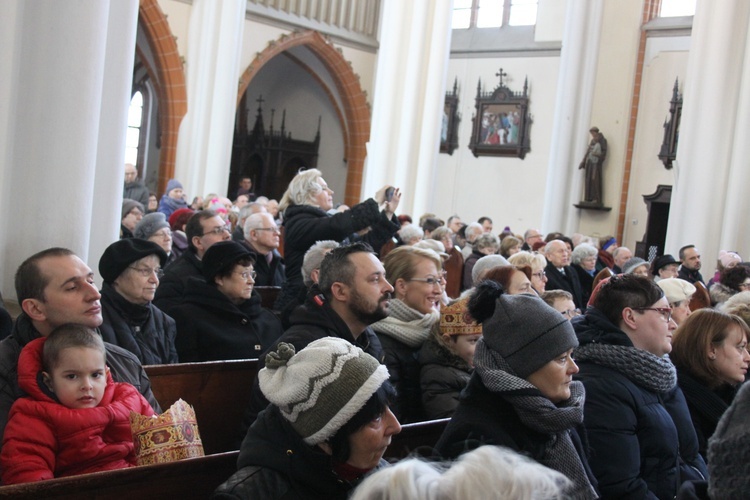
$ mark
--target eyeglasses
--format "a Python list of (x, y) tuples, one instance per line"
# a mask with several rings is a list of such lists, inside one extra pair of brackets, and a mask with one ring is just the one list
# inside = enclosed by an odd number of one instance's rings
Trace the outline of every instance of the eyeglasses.
[(640, 308), (633, 308), (634, 310), (641, 311), (645, 311), (649, 310), (658, 312), (663, 318), (667, 323), (672, 319), (672, 308), (651, 308), (644, 307)]
[(582, 314), (580, 309), (576, 308), (577, 309), (571, 309), (563, 311), (561, 311), (561, 314), (571, 319), (578, 316)]
[(746, 282), (744, 283), (740, 283), (738, 286), (743, 289), (747, 289), (750, 288), (750, 282)]
[(152, 237), (169, 238), (173, 237), (172, 236), (172, 232), (168, 230), (164, 230), (162, 231), (156, 232), (152, 234)]
[(408, 281), (413, 281), (422, 282), (434, 287), (436, 285), (440, 285), (440, 278), (431, 277), (428, 277), (424, 278), (412, 278)]
[(257, 275), (257, 272), (253, 270), (254, 271), (245, 271), (241, 272), (233, 271), (234, 274), (236, 274), (240, 275), (243, 279), (247, 281), (249, 277), (255, 280), (255, 279)]
[(136, 216), (143, 216), (143, 212), (139, 209), (138, 208), (134, 208), (127, 214), (131, 214)]
[(226, 226), (221, 226), (215, 228), (211, 230), (206, 231), (200, 236), (205, 236), (213, 234), (214, 235), (220, 235), (224, 233), (225, 232), (229, 233), (230, 229)]
[(546, 276), (546, 272), (544, 271), (539, 271), (541, 272), (533, 273), (532, 272), (532, 276), (535, 277), (536, 277), (541, 280), (542, 278), (543, 280)]
[(156, 274), (157, 278), (162, 278), (164, 274), (163, 269), (159, 268), (141, 268), (129, 266), (129, 268), (134, 270), (141, 274), (143, 277), (147, 278), (151, 276), (152, 274)]
[(276, 227), (272, 227), (274, 228), (256, 228), (253, 230), (260, 231), (272, 231), (273, 233), (280, 234), (280, 229)]

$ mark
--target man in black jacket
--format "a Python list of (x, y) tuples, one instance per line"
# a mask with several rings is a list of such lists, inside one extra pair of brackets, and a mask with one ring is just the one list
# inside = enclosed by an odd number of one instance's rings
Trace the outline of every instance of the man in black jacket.
[[(345, 339), (383, 363), (383, 353), (379, 340), (370, 325), (386, 317), (389, 301), (393, 288), (386, 279), (384, 267), (367, 244), (355, 243), (334, 249), (325, 256), (321, 265), (318, 285), (312, 287), (305, 304), (294, 311), (290, 319), (291, 326), (267, 352), (275, 350), (279, 342), (291, 343), (298, 352), (314, 340), (325, 337), (336, 337)], [(243, 434), (268, 403), (261, 391), (256, 377), (250, 404), (245, 416)], [(265, 354), (259, 358), (258, 369), (265, 367)]]
[(557, 289), (567, 291), (573, 295), (573, 299), (576, 306), (582, 310), (587, 306), (583, 302), (581, 285), (577, 273), (570, 266), (570, 259), (571, 253), (568, 249), (567, 245), (561, 240), (551, 240), (545, 247), (545, 256), (548, 262), (545, 271), (548, 281), (545, 288), (547, 290), (553, 290)]
[(243, 244), (252, 252), (258, 255), (254, 267), (257, 274), (255, 280), (255, 286), (281, 286), (286, 278), (284, 261), (278, 251), (280, 240), (280, 231), (271, 214), (264, 212), (250, 215), (244, 225), (244, 239)]
[(188, 245), (188, 249), (167, 268), (154, 297), (153, 304), (169, 315), (169, 309), (180, 304), (189, 278), (193, 277), (202, 278), (201, 259), (210, 246), (218, 242), (230, 239), (230, 229), (217, 213), (211, 210), (197, 211), (189, 220), (185, 229)]
[(678, 274), (678, 278), (685, 280), (692, 284), (699, 281), (705, 284), (702, 276), (700, 272), (701, 266), (701, 255), (697, 248), (692, 244), (681, 247), (679, 251), (680, 266)]
[[(17, 377), (18, 358), (23, 347), (32, 340), (49, 335), (56, 327), (70, 323), (80, 324), (96, 329), (102, 324), (102, 317), (99, 293), (93, 279), (93, 272), (83, 261), (70, 250), (62, 248), (50, 248), (32, 256), (22, 263), (15, 276), (15, 284), (18, 300), (23, 312), (18, 316), (11, 335), (0, 343), (0, 436), (4, 431), (11, 406), (16, 399), (25, 395), (19, 387)], [(125, 349), (105, 342), (108, 366), (115, 381), (128, 383), (135, 386), (149, 402), (157, 413), (162, 412), (151, 390), (150, 382), (137, 357)]]

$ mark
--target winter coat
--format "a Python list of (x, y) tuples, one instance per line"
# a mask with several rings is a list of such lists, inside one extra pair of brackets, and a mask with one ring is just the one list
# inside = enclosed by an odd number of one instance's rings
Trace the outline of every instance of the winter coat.
[(683, 266), (680, 266), (677, 277), (686, 281), (692, 284), (697, 281), (704, 282), (702, 276), (700, 272), (696, 270), (691, 270)]
[(152, 303), (165, 313), (170, 314), (171, 308), (180, 304), (182, 300), (188, 280), (192, 277), (203, 279), (202, 270), (202, 264), (194, 251), (188, 250), (182, 254), (179, 258), (166, 269), (164, 275), (161, 279)]
[(413, 348), (391, 336), (376, 331), (379, 340), (384, 354), (384, 363), (388, 369), (390, 382), (396, 390), (396, 400), (390, 403), (390, 409), (401, 423), (412, 423), (426, 420), (421, 403), (420, 374), (420, 367), (417, 357), (420, 347)]
[(105, 283), (101, 291), (101, 301), (103, 322), (100, 328), (102, 336), (105, 341), (128, 350), (137, 356), (143, 365), (167, 364), (178, 363), (178, 358), (175, 343), (176, 328), (174, 320), (151, 303), (144, 305), (130, 303), (112, 287)]
[[(657, 392), (637, 384), (622, 372), (590, 361), (577, 361), (580, 371), (574, 378), (583, 382), (586, 390), (586, 400), (584, 408), (584, 421), (591, 449), (590, 464), (597, 478), (603, 498), (674, 499), (681, 482), (688, 480), (698, 480), (707, 477), (705, 462), (699, 454), (697, 438), (683, 394), (678, 385), (666, 392)], [(627, 335), (594, 308), (589, 308), (585, 315), (575, 319), (573, 323), (581, 346), (593, 343), (633, 347)]]
[(370, 199), (353, 206), (350, 210), (330, 216), (320, 208), (308, 205), (293, 205), (284, 210), (284, 254), (286, 269), (286, 280), (279, 295), (275, 309), (282, 310), (287, 303), (297, 297), (300, 290), (305, 288), (301, 272), (304, 255), (317, 241), (330, 240), (340, 242), (352, 234), (368, 227), (372, 228), (363, 239), (370, 244), (377, 253), (385, 242), (389, 240), (401, 227), (394, 215), (390, 220), (380, 212), (376, 200)]
[(698, 438), (699, 451), (703, 457), (707, 459), (708, 440), (714, 433), (721, 417), (731, 404), (740, 386), (733, 387), (726, 384), (713, 390), (686, 371), (678, 369), (678, 383), (685, 397), (692, 422)]
[(181, 362), (190, 362), (257, 358), (281, 336), (282, 332), (281, 324), (274, 314), (262, 308), (260, 295), (254, 291), (251, 297), (239, 304), (235, 304), (214, 286), (193, 277), (188, 284), (182, 304), (172, 309), (172, 313), (177, 325), (176, 349)]
[(479, 259), (485, 256), (485, 254), (476, 250), (474, 250), (465, 258), (463, 274), (462, 290), (468, 290), (474, 286), (472, 274), (473, 269)]
[[(308, 445), (282, 416), (278, 409), (272, 405), (259, 415), (242, 443), (238, 460), (238, 471), (217, 489), (213, 497), (219, 499), (324, 499), (328, 500), (347, 499), (354, 488), (364, 477), (352, 483), (337, 476), (333, 470), (332, 458), (316, 446)], [(376, 470), (387, 465), (382, 459)]]
[(564, 266), (565, 274), (564, 276), (550, 261), (545, 268), (546, 276), (548, 280), (544, 290), (554, 290), (558, 289), (567, 291), (573, 295), (573, 300), (577, 308), (584, 310), (587, 304), (583, 299), (581, 284), (579, 280), (578, 275), (571, 266)]
[(284, 260), (276, 249), (272, 250), (272, 259), (270, 265), (263, 254), (258, 253), (256, 249), (245, 240), (241, 242), (248, 250), (256, 254), (256, 259), (254, 265), (254, 270), (256, 271), (255, 286), (282, 286), (286, 278)]
[[(538, 461), (543, 460), (548, 447), (552, 442), (554, 434), (546, 434), (532, 429), (523, 423), (512, 404), (500, 394), (491, 392), (483, 383), (476, 371), (471, 377), (469, 383), (461, 396), (460, 402), (454, 414), (436, 445), (437, 452), (444, 458), (454, 459), (466, 452), (484, 445), (504, 446)], [(570, 428), (570, 437), (592, 486), (596, 487), (596, 481), (587, 463), (586, 448), (580, 436), (585, 436), (583, 428)]]
[(594, 280), (594, 276), (590, 275), (585, 269), (583, 269), (580, 265), (574, 264), (570, 266), (574, 271), (577, 275), (581, 287), (581, 291), (583, 308), (585, 308), (588, 302), (591, 295)]
[(418, 354), (418, 361), (421, 367), (420, 374), (421, 399), (425, 418), (429, 420), (451, 417), (459, 403), (460, 392), (468, 385), (472, 370), (464, 360), (439, 343), (439, 341), (432, 335), (423, 345)]
[(141, 180), (136, 180), (127, 184), (127, 181), (124, 185), (123, 198), (131, 199), (140, 202), (145, 207), (147, 207), (150, 195), (149, 190), (146, 188)]
[[(383, 349), (378, 338), (372, 329), (368, 327), (355, 339), (347, 325), (330, 306), (315, 285), (308, 296), (308, 300), (294, 311), (290, 318), (291, 327), (259, 358), (258, 369), (262, 369), (265, 365), (265, 357), (268, 351), (275, 350), (280, 342), (292, 344), (297, 352), (315, 340), (326, 337), (335, 337), (344, 339), (376, 358), (382, 364), (384, 360)], [(243, 435), (255, 420), (257, 416), (269, 403), (260, 390), (257, 376), (254, 382), (250, 403), (244, 417), (242, 433)]]
[(30, 341), (20, 354), (18, 379), (20, 387), (30, 396), (16, 400), (12, 407), (3, 438), (3, 446), (0, 458), (3, 484), (12, 484), (128, 467), (136, 465), (136, 459), (130, 427), (129, 415), (131, 411), (148, 416), (155, 414), (148, 402), (130, 384), (114, 383), (109, 374), (102, 400), (96, 408), (71, 409), (61, 405), (41, 381), (43, 338)]
[(176, 200), (170, 197), (165, 193), (160, 200), (157, 210), (157, 212), (160, 212), (164, 214), (167, 220), (176, 210), (183, 208), (189, 208), (187, 202), (182, 199)]
[[(0, 435), (2, 435), (6, 425), (11, 407), (15, 400), (27, 394), (19, 387), (17, 370), (18, 366), (19, 356), (23, 347), (33, 340), (42, 336), (34, 327), (30, 319), (25, 313), (21, 313), (16, 320), (12, 335), (0, 342)], [(118, 346), (105, 342), (105, 347), (107, 354), (107, 364), (110, 369), (113, 380), (133, 385), (145, 398), (157, 413), (162, 411), (152, 392), (150, 382), (138, 358), (132, 353)]]
[(709, 290), (710, 299), (713, 307), (718, 308), (731, 297), (739, 292), (730, 288), (727, 286), (720, 283), (715, 283)]

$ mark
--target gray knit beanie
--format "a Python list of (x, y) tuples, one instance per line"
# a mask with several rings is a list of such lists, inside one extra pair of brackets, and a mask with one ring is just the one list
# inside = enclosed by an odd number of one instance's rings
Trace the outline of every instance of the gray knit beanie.
[(633, 257), (625, 262), (622, 267), (622, 274), (632, 274), (635, 269), (643, 265), (648, 265), (649, 263), (643, 259), (638, 257)]
[(750, 427), (747, 423), (748, 414), (750, 414), (750, 384), (744, 384), (735, 397), (733, 402), (723, 415), (718, 424), (715, 432), (709, 440), (708, 450), (709, 492), (710, 498), (719, 499), (732, 499), (747, 498), (750, 491)]
[(158, 212), (153, 212), (144, 216), (137, 224), (134, 230), (134, 238), (147, 239), (162, 228), (170, 228), (169, 223), (167, 222), (165, 214)]
[(297, 353), (291, 344), (280, 343), (275, 351), (267, 353), (264, 368), (259, 371), (258, 376), (261, 391), (270, 402), (279, 408), (281, 413), (307, 444), (314, 445), (328, 440), (360, 410), (389, 377), (387, 369), (374, 358), (346, 340), (332, 337), (327, 337), (312, 342)]
[(517, 376), (524, 379), (561, 354), (578, 346), (578, 341), (570, 321), (538, 297), (527, 294), (513, 295), (503, 294), (497, 298), (493, 315), (482, 322), (483, 339), (489, 348), (497, 352), (505, 359)]
[(145, 213), (145, 209), (143, 205), (139, 202), (135, 200), (127, 198), (124, 198), (122, 203), (121, 220), (125, 218), (134, 208), (138, 208), (142, 213)]

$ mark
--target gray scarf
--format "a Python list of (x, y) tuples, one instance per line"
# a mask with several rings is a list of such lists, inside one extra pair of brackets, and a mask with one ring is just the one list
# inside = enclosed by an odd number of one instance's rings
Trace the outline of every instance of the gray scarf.
[(539, 462), (561, 473), (573, 481), (573, 485), (567, 493), (567, 498), (584, 499), (592, 499), (599, 498), (589, 481), (583, 465), (570, 436), (570, 430), (583, 422), (583, 410), (585, 395), (583, 385), (579, 382), (572, 382), (570, 386), (571, 397), (557, 406), (540, 393), (533, 395), (512, 393), (520, 389), (538, 389), (527, 381), (516, 376), (504, 358), (480, 340), (477, 345), (474, 358), (475, 368), (483, 383), (491, 392), (502, 393), (502, 397), (512, 404), (521, 421), (532, 430), (552, 436), (552, 438), (545, 451), (545, 456)]
[(667, 356), (660, 357), (647, 351), (633, 347), (591, 343), (575, 349), (574, 355), (577, 361), (589, 361), (616, 370), (636, 384), (654, 392), (665, 392), (674, 388), (677, 383), (676, 369)]
[(388, 317), (372, 325), (372, 328), (377, 332), (390, 336), (412, 348), (419, 348), (429, 336), (432, 328), (440, 319), (440, 315), (436, 310), (428, 314), (423, 314), (409, 307), (402, 301), (398, 299), (391, 299), (388, 308)]

